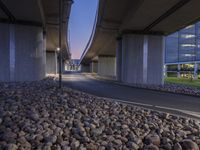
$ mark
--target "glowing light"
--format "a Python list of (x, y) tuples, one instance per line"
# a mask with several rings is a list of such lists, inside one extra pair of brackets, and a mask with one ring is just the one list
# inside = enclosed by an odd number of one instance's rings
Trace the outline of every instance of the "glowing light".
[(60, 48), (58, 46), (56, 50), (59, 52), (60, 50)]
[(190, 38), (194, 38), (196, 36), (193, 34), (184, 34), (186, 35), (182, 35), (181, 34), (182, 38), (186, 38), (186, 39)]
[(194, 54), (184, 54), (184, 56), (189, 57), (194, 57), (196, 55)]
[(181, 44), (182, 47), (195, 47), (197, 45), (193, 44)]

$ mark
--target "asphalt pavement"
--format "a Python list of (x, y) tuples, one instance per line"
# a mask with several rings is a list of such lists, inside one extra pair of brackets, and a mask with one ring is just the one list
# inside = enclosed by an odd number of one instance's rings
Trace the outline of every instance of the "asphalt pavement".
[(160, 111), (164, 111), (176, 114), (181, 115), (197, 118), (200, 118), (200, 97), (197, 97), (179, 94), (158, 91), (132, 87), (115, 83), (92, 79), (80, 73), (68, 73), (64, 75), (63, 76), (63, 84), (68, 87), (94, 95), (101, 97), (111, 98), (116, 99), (123, 102), (144, 107), (147, 107), (151, 109), (155, 109)]

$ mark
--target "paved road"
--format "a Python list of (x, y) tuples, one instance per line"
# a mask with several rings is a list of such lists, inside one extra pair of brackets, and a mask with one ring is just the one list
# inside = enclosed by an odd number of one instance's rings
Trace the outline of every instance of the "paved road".
[(161, 110), (167, 109), (170, 112), (177, 113), (177, 110), (181, 112), (182, 114), (182, 110), (186, 113), (192, 114), (193, 112), (200, 117), (200, 98), (196, 97), (170, 93), (156, 91), (144, 89), (129, 87), (124, 85), (120, 85), (115, 83), (105, 82), (107, 81), (101, 81), (90, 78), (78, 73), (75, 73), (71, 74), (67, 74), (63, 76), (64, 84), (65, 85), (71, 88), (92, 94), (102, 97), (106, 97), (110, 98), (119, 99), (128, 102), (149, 107), (156, 107), (156, 109)]

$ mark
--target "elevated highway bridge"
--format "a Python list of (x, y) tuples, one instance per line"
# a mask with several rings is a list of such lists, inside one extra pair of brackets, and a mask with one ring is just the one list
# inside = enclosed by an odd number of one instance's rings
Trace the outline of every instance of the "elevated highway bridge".
[[(62, 29), (62, 35), (61, 48), (63, 56), (63, 60), (70, 59), (71, 55), (69, 49), (67, 41), (67, 34), (68, 22), (71, 8), (72, 0), (61, 0), (62, 4), (61, 11), (61, 15), (59, 15), (59, 0), (0, 0), (0, 81), (27, 81), (38, 80), (44, 78), (46, 73), (50, 73), (55, 72), (56, 64), (57, 59), (55, 50), (59, 47), (59, 27), (63, 28)], [(61, 21), (61, 25), (59, 19), (61, 17)]]
[(81, 63), (83, 71), (97, 72), (99, 75), (116, 77), (119, 81), (138, 84), (163, 84), (163, 75), (164, 57), (165, 41), (163, 37), (194, 23), (200, 20), (200, 13), (199, 9), (200, 1), (198, 0), (131, 0), (99, 0), (99, 6), (98, 6), (96, 18), (93, 30), (90, 40), (81, 57)]

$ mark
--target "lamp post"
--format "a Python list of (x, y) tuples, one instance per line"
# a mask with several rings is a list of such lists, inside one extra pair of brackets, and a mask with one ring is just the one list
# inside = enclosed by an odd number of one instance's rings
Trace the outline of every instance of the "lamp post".
[(59, 70), (60, 58), (60, 48), (58, 46), (55, 51), (56, 51), (56, 74), (60, 75), (59, 74)]
[(59, 50), (59, 88), (62, 88), (62, 57), (61, 44), (62, 38), (61, 40), (62, 36), (62, 0), (59, 0), (59, 48), (56, 49)]

